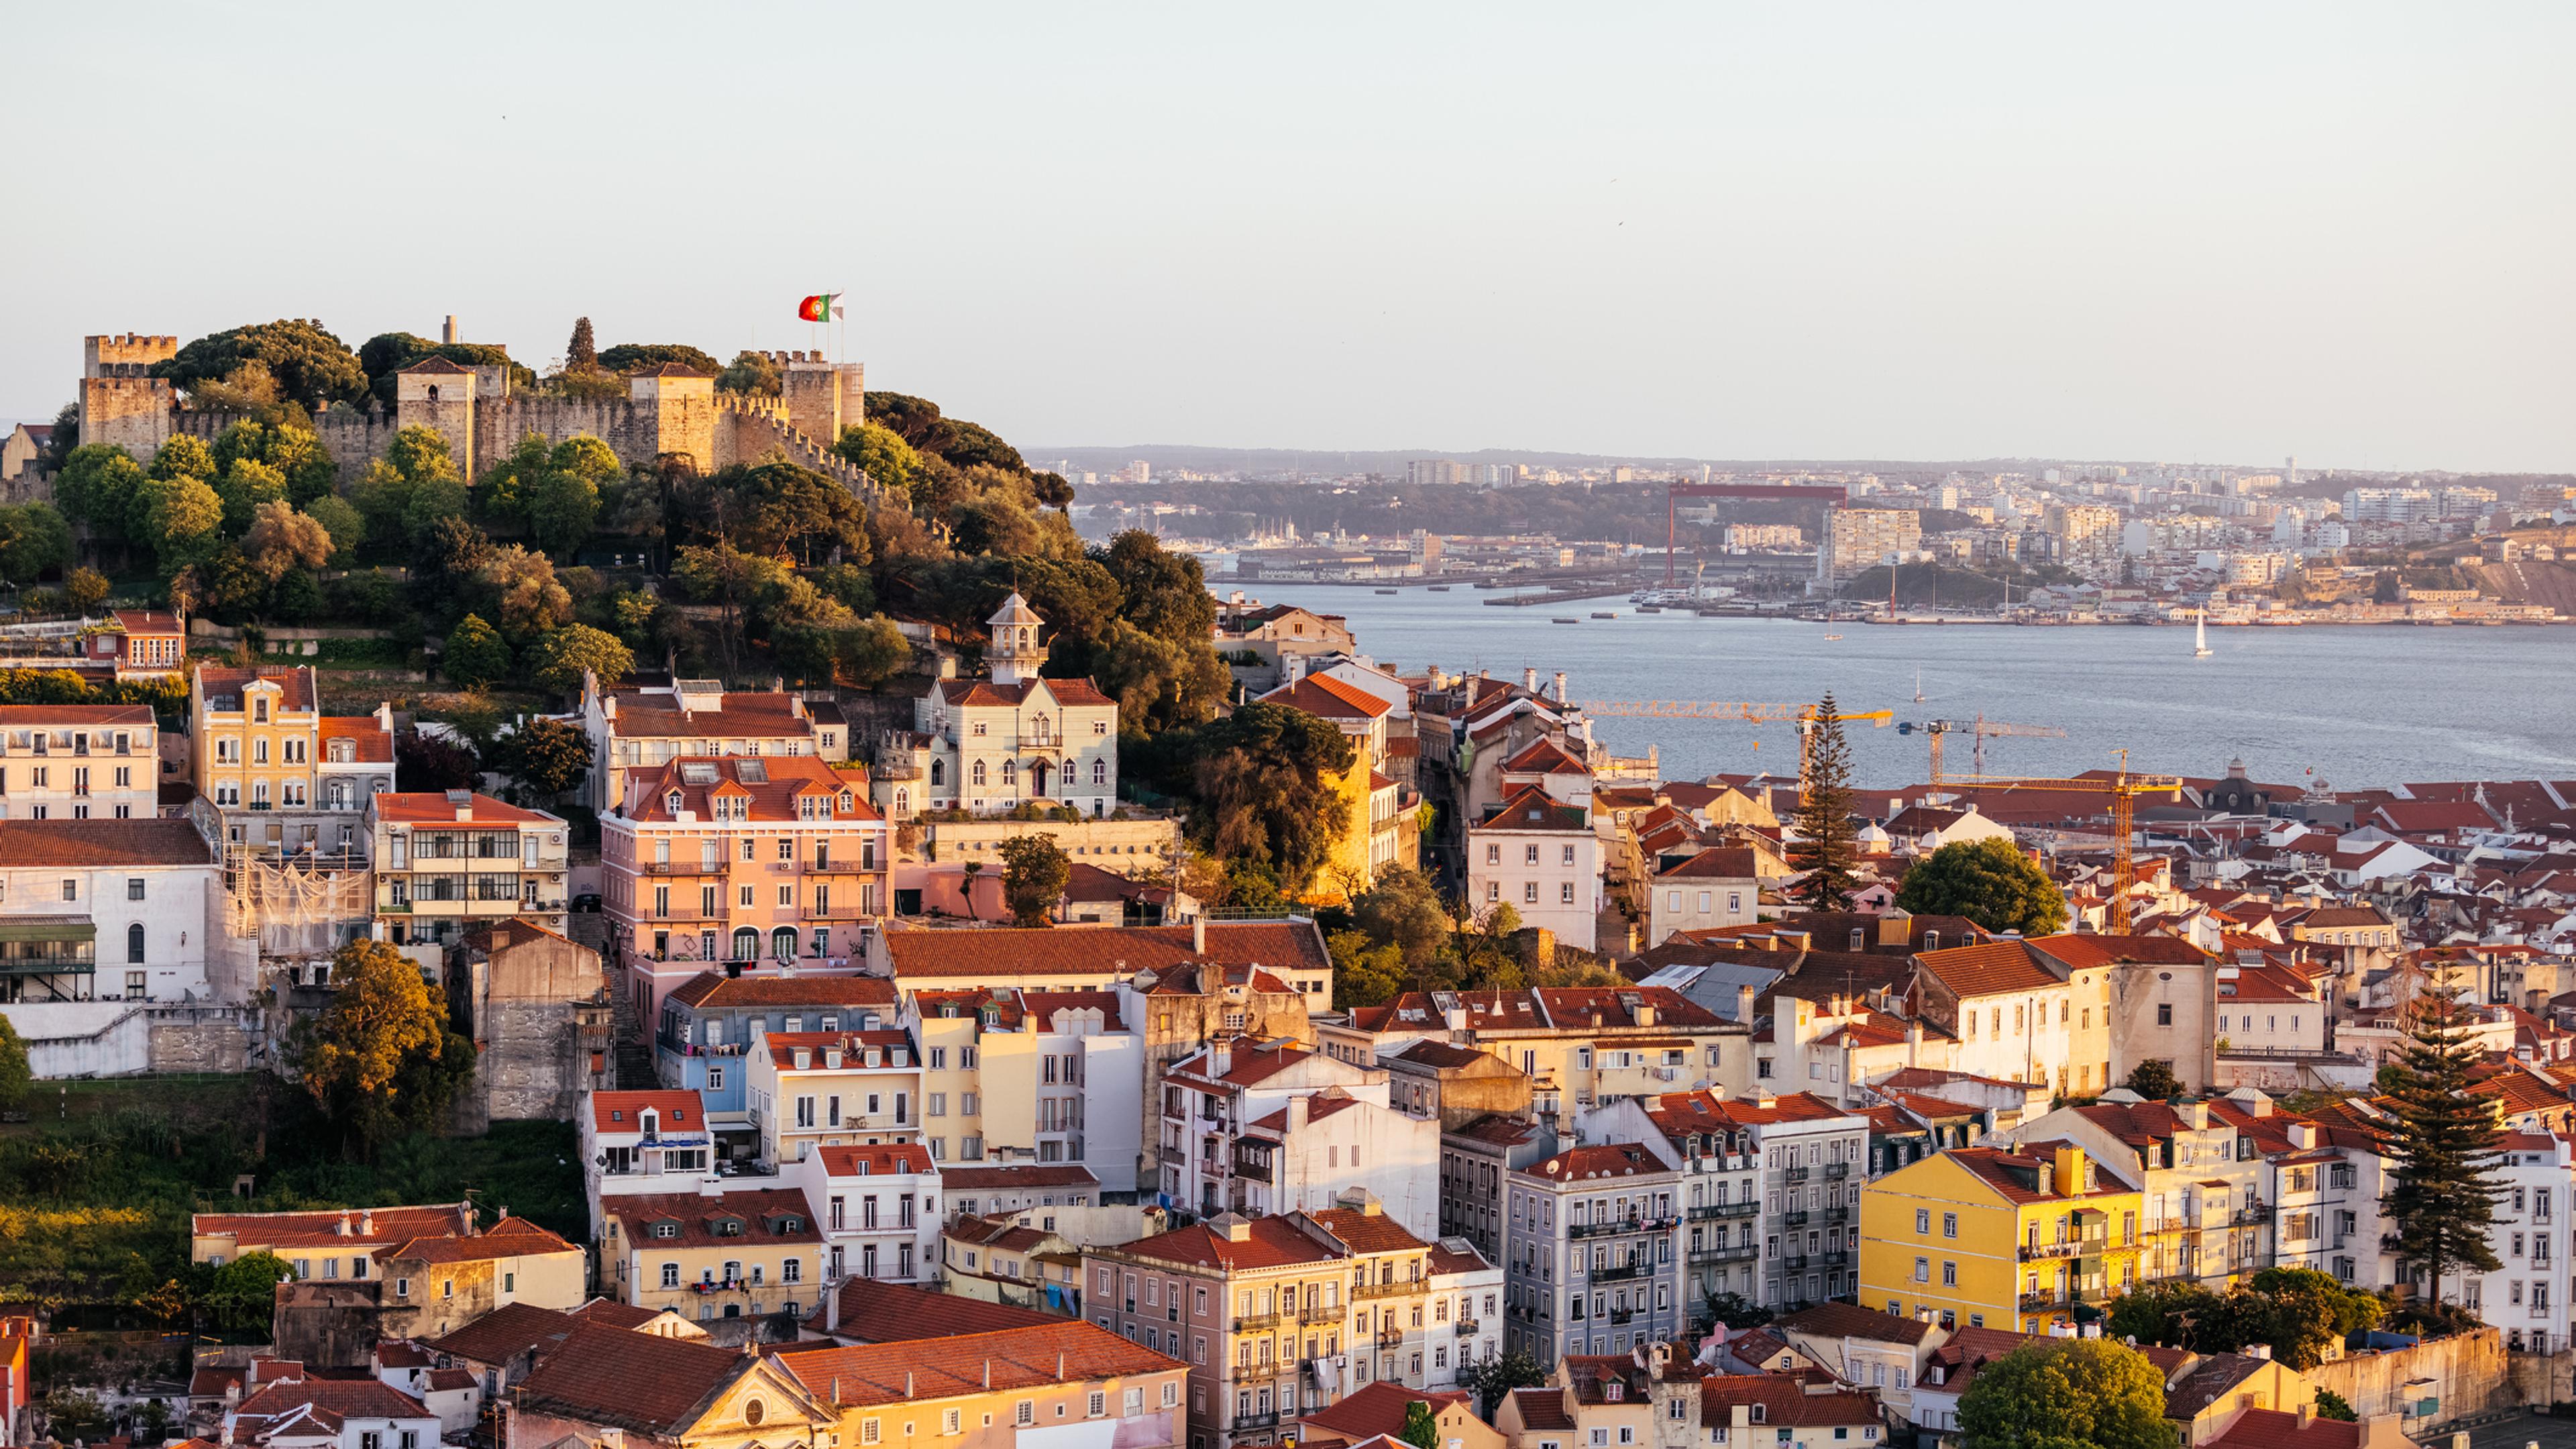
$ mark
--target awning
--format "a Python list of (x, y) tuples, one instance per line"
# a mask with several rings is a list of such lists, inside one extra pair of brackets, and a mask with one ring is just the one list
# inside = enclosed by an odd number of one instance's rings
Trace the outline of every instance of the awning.
[(0, 942), (91, 942), (96, 938), (96, 926), (88, 920), (49, 919), (43, 920), (0, 920)]

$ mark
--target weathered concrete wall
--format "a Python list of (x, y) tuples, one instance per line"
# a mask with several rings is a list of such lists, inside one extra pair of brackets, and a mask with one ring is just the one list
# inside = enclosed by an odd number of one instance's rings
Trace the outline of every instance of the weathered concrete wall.
[[(2314, 1385), (2342, 1396), (2359, 1416), (2396, 1415), (2413, 1400), (2429, 1396), (2440, 1400), (2434, 1421), (2443, 1422), (2510, 1406), (2516, 1402), (2500, 1331), (2483, 1327), (2477, 1331), (2421, 1343), (2411, 1348), (2356, 1355), (2305, 1371)], [(2407, 1386), (2422, 1380), (2432, 1381), (2429, 1394), (2420, 1383), (2411, 1391)]]
[(592, 1053), (607, 1053), (609, 1028), (604, 974), (597, 951), (530, 927), (518, 940), (500, 941), (488, 952), (460, 942), (446, 956), (447, 989), (461, 1029), (469, 1032), (479, 1051), (471, 1116), (458, 1124), (465, 1130), (477, 1130), (488, 1120), (570, 1120), (584, 1090), (596, 1085), (591, 1067)]
[(31, 1071), (40, 1079), (125, 1076), (156, 1072), (238, 1072), (246, 1069), (258, 1023), (256, 1011), (230, 1007), (156, 1004), (109, 1000), (88, 1002), (16, 1003), (0, 1008), (27, 1045)]

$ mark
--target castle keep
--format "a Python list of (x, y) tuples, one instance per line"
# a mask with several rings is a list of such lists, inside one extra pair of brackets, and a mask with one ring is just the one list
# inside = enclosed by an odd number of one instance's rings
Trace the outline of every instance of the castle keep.
[[(863, 472), (830, 450), (842, 431), (864, 416), (864, 366), (796, 351), (768, 354), (782, 369), (782, 395), (773, 397), (717, 392), (711, 377), (671, 362), (630, 375), (626, 398), (594, 400), (514, 394), (507, 365), (468, 366), (433, 356), (400, 371), (390, 413), (370, 398), (362, 408), (343, 404), (314, 416), (315, 432), (347, 480), (385, 456), (395, 434), (407, 427), (428, 427), (447, 437), (460, 471), (470, 480), (533, 432), (552, 443), (584, 435), (600, 438), (627, 464), (644, 463), (665, 455), (686, 456), (701, 472), (763, 460), (775, 453), (862, 492), (874, 491)], [(231, 412), (181, 408), (172, 382), (148, 375), (152, 365), (177, 355), (175, 336), (128, 335), (87, 337), (79, 396), (83, 442), (114, 444), (145, 463), (175, 434), (211, 440), (244, 416)]]

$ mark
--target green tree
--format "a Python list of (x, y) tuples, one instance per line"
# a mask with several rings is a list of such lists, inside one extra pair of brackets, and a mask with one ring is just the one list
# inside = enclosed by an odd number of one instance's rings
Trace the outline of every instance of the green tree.
[(232, 1332), (267, 1326), (272, 1320), (277, 1286), (296, 1277), (285, 1259), (267, 1251), (253, 1251), (242, 1255), (212, 1270), (201, 1298), (220, 1326)]
[(1517, 1388), (1542, 1387), (1547, 1381), (1547, 1371), (1525, 1350), (1515, 1350), (1500, 1356), (1482, 1361), (1462, 1375), (1463, 1382), (1476, 1394), (1480, 1416), (1490, 1420), (1506, 1394)]
[(585, 670), (596, 675), (603, 687), (622, 678), (633, 669), (633, 653), (614, 636), (586, 625), (575, 623), (547, 632), (538, 639), (526, 659), (530, 677), (541, 686), (562, 694), (580, 690)]
[(612, 450), (599, 439), (585, 435), (566, 440), (551, 451), (546, 468), (525, 495), (527, 525), (540, 548), (567, 559), (590, 534), (601, 510), (602, 485), (620, 479), (623, 470)]
[[(55, 481), (55, 503), (69, 521), (83, 525), (96, 540), (121, 544), (152, 538), (149, 530), (136, 527), (134, 499), (148, 482), (144, 469), (119, 447), (92, 444), (74, 448)], [(161, 451), (167, 455), (182, 441), (202, 456), (205, 448), (196, 439), (182, 435)]]
[(468, 689), (508, 678), (512, 662), (510, 648), (495, 629), (478, 615), (469, 612), (447, 637), (440, 659), (441, 670), (453, 682)]
[(1848, 748), (1833, 695), (1829, 691), (1819, 702), (1814, 720), (1808, 724), (1807, 767), (1800, 804), (1793, 817), (1796, 836), (1789, 849), (1789, 863), (1805, 875), (1790, 887), (1790, 897), (1815, 912), (1848, 911), (1857, 887), (1857, 839), (1852, 817), (1853, 799), (1850, 786)]
[(223, 504), (213, 488), (201, 479), (181, 478), (165, 482), (155, 481), (146, 486), (150, 496), (146, 514), (164, 572), (174, 574), (207, 558), (219, 542)]
[(372, 337), (358, 349), (358, 356), (377, 402), (390, 409), (398, 399), (398, 373), (414, 364), (437, 356), (467, 367), (505, 366), (514, 388), (531, 389), (539, 382), (533, 370), (510, 360), (506, 347), (492, 344), (434, 342), (404, 331)]
[(2393, 1161), (2386, 1210), (2398, 1228), (2398, 1257), (2430, 1274), (2426, 1290), (2436, 1310), (2440, 1307), (2443, 1275), (2454, 1270), (2496, 1271), (2500, 1265), (2489, 1244), (2499, 1160), (2499, 1130), (2494, 1099), (2468, 1094), (2482, 1051), (2469, 1034), (2470, 1016), (2456, 999), (2425, 981), (2406, 1010), (2407, 1040), (2400, 1057), (2404, 1071), (2390, 1095), (2395, 1124), (2386, 1149)]
[(1285, 890), (1300, 891), (1329, 857), (1348, 827), (1349, 803), (1328, 778), (1355, 768), (1351, 741), (1331, 723), (1287, 706), (1254, 702), (1197, 731), (1192, 812), (1194, 827), (1217, 857), (1270, 868)]
[(2358, 1416), (2348, 1400), (2334, 1391), (2320, 1388), (2316, 1393), (2315, 1412), (2317, 1418), (2346, 1422), (2357, 1422)]
[(2173, 1070), (2171, 1061), (2163, 1059), (2147, 1059), (2141, 1061), (2133, 1070), (2124, 1086), (2148, 1101), (2168, 1100), (2183, 1095), (2185, 1086)]
[(75, 612), (86, 614), (104, 602), (111, 592), (111, 585), (106, 576), (93, 568), (78, 567), (65, 574), (64, 593), (67, 602)]
[(906, 496), (925, 467), (923, 456), (893, 430), (875, 423), (865, 423), (844, 429), (834, 449), (841, 457), (864, 470), (875, 483)]
[(469, 492), (461, 480), (450, 474), (422, 479), (412, 485), (402, 513), (402, 532), (416, 545), (425, 541), (440, 524), (448, 520), (465, 518), (469, 504)]
[(70, 562), (72, 548), (70, 530), (61, 513), (48, 503), (31, 502), (13, 505), (0, 505), (0, 582), (18, 588), (35, 582), (42, 573)]
[(25, 1042), (5, 1015), (0, 1015), (0, 1110), (14, 1109), (26, 1098), (34, 1079)]
[(591, 322), (587, 315), (576, 319), (567, 347), (564, 364), (568, 370), (590, 370), (601, 365)]
[(1895, 904), (1911, 914), (1961, 916), (1992, 932), (2017, 931), (2028, 937), (2057, 932), (2069, 918), (2063, 896), (2046, 873), (2003, 836), (1943, 845), (1907, 870)]
[(334, 955), (332, 999), (296, 1052), (296, 1064), (308, 1092), (354, 1148), (366, 1157), (395, 1133), (441, 1124), (455, 1089), (473, 1068), (474, 1046), (450, 1030), (445, 1005), (431, 990), (420, 968), (391, 944), (361, 938), (345, 945)]
[(236, 460), (212, 481), (215, 490), (224, 503), (223, 527), (228, 536), (238, 537), (247, 531), (261, 506), (267, 503), (285, 501), (288, 496), (287, 480), (281, 471), (255, 458), (242, 458)]
[(998, 847), (1004, 862), (1003, 897), (1018, 927), (1036, 927), (1049, 925), (1069, 881), (1070, 860), (1051, 834), (1026, 834), (1005, 839)]
[(58, 1387), (49, 1392), (38, 1402), (48, 1425), (48, 1432), (57, 1442), (68, 1443), (104, 1438), (112, 1424), (112, 1415), (94, 1393), (71, 1387)]
[(584, 778), (593, 760), (587, 737), (577, 725), (541, 717), (531, 719), (498, 740), (494, 754), (496, 770), (512, 778), (540, 798), (550, 800), (563, 794)]
[(2266, 1306), (2266, 1329), (2262, 1338), (2272, 1346), (2274, 1358), (2302, 1371), (2323, 1363), (2327, 1349), (2355, 1334), (2378, 1326), (2385, 1306), (2374, 1294), (2349, 1289), (2331, 1275), (2309, 1268), (2273, 1267), (2256, 1272), (2245, 1290)]
[(597, 355), (598, 366), (622, 374), (666, 363), (680, 363), (713, 379), (725, 370), (713, 356), (698, 348), (683, 344), (628, 344), (612, 346)]
[(1375, 944), (1395, 947), (1406, 971), (1422, 971), (1448, 946), (1452, 930), (1451, 915), (1428, 878), (1414, 870), (1394, 868), (1381, 872), (1370, 886), (1351, 900), (1350, 913), (1354, 926)]
[(792, 619), (773, 626), (772, 639), (781, 661), (800, 678), (829, 681), (855, 688), (871, 688), (900, 671), (911, 661), (912, 648), (892, 619), (877, 615), (839, 625)]
[(246, 364), (258, 364), (274, 381), (282, 397), (309, 411), (319, 411), (338, 401), (356, 402), (364, 397), (368, 380), (357, 356), (338, 338), (313, 321), (288, 319), (244, 326), (193, 340), (172, 358), (152, 365), (152, 375), (171, 379), (181, 390), (195, 393), (210, 384), (230, 379)]
[(2028, 1344), (1981, 1368), (1960, 1400), (1958, 1414), (1964, 1449), (2171, 1449), (2174, 1435), (2164, 1419), (2164, 1377), (2137, 1350), (2110, 1340), (2048, 1339)]
[(717, 381), (717, 390), (753, 395), (776, 396), (782, 392), (782, 374), (779, 365), (766, 353), (750, 350), (737, 352), (732, 364), (723, 370)]
[(1345, 930), (1328, 935), (1326, 945), (1333, 964), (1333, 1006), (1338, 1010), (1386, 1004), (1407, 989), (1412, 980), (1397, 946), (1375, 942), (1360, 930)]
[(242, 543), (243, 554), (255, 569), (273, 585), (295, 568), (320, 568), (329, 562), (334, 548), (328, 530), (318, 521), (297, 511), (281, 498), (260, 503)]
[(513, 544), (490, 551), (473, 571), (467, 593), (478, 609), (488, 609), (496, 625), (522, 650), (531, 638), (572, 621), (574, 610), (572, 598), (547, 555)]
[(1438, 1449), (1441, 1437), (1436, 1417), (1429, 1403), (1421, 1399), (1411, 1399), (1406, 1404), (1404, 1421), (1397, 1437), (1419, 1449)]
[(335, 494), (326, 494), (311, 501), (305, 508), (306, 515), (323, 528), (330, 542), (334, 558), (347, 555), (364, 540), (365, 520), (349, 502)]

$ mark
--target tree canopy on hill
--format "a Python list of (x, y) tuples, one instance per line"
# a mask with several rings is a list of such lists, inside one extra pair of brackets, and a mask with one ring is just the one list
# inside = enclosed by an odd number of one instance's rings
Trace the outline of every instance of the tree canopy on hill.
[(539, 382), (536, 372), (512, 360), (503, 345), (470, 343), (439, 343), (405, 332), (390, 332), (371, 337), (356, 353), (367, 376), (369, 390), (381, 405), (390, 409), (397, 401), (397, 376), (403, 369), (435, 356), (466, 366), (507, 365), (514, 388), (532, 388)]
[(256, 364), (274, 383), (281, 396), (310, 412), (323, 410), (333, 403), (362, 401), (367, 387), (367, 373), (347, 344), (313, 320), (282, 319), (271, 323), (246, 325), (196, 339), (151, 369), (152, 375), (169, 379), (182, 390), (190, 393), (232, 379), (247, 364)]
[(692, 345), (671, 343), (651, 344), (624, 343), (602, 350), (597, 355), (597, 365), (612, 372), (629, 373), (665, 363), (680, 363), (713, 378), (725, 371), (724, 365), (709, 353)]

